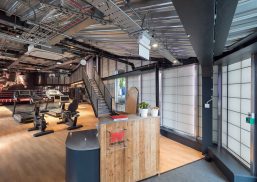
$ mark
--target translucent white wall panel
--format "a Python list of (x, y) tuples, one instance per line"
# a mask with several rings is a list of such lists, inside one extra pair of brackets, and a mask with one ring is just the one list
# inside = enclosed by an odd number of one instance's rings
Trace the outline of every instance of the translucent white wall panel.
[(117, 68), (118, 70), (122, 70), (126, 71), (126, 64), (119, 62), (117, 62)]
[(115, 98), (115, 80), (108, 80), (106, 84), (106, 86), (113, 98), (114, 96)]
[[(222, 141), (223, 147), (227, 148), (228, 150), (248, 166), (250, 165), (250, 126), (245, 120), (248, 112), (251, 112), (251, 59), (247, 59), (235, 64), (228, 65), (228, 72), (226, 71), (227, 67), (223, 67), (223, 98), (222, 102), (223, 106), (222, 115)], [(228, 79), (228, 82), (225, 80)]]
[(102, 61), (102, 69), (101, 67), (102, 73), (102, 77), (108, 77), (109, 76), (108, 63), (108, 59), (104, 58), (100, 61)]
[(212, 111), (212, 139), (214, 143), (217, 143), (218, 139), (218, 66), (213, 66), (213, 90)]
[(200, 136), (198, 136), (201, 140), (202, 136), (202, 77), (201, 66), (198, 66), (198, 135)]
[(147, 65), (152, 63), (154, 62), (148, 61), (142, 61), (142, 65)]
[(131, 76), (127, 78), (128, 80), (128, 89), (130, 89), (132, 87), (136, 87), (138, 89), (139, 93), (139, 102), (141, 102), (141, 83), (140, 85), (141, 80), (140, 77), (142, 76), (137, 75), (139, 76)]
[(174, 130), (181, 133), (195, 137), (197, 136), (197, 130), (198, 124), (197, 120), (198, 110), (198, 78), (197, 72), (198, 66), (196, 65), (188, 65), (190, 66), (185, 66), (177, 68), (167, 69), (162, 72), (162, 93), (163, 109), (162, 107), (163, 126)]
[(142, 86), (141, 90), (142, 94), (142, 101), (145, 102), (149, 103), (152, 107), (156, 106), (156, 101), (155, 84), (155, 72), (150, 72), (152, 73), (148, 73), (142, 74)]
[(109, 76), (115, 75), (116, 73), (117, 68), (116, 67), (116, 61), (110, 60), (109, 61), (109, 71), (108, 72)]
[[(142, 62), (141, 60), (130, 60), (128, 61), (134, 63), (135, 68), (136, 67), (140, 67), (142, 65), (141, 61)], [(132, 71), (132, 70), (131, 66), (128, 66), (128, 71)]]
[(226, 148), (227, 148), (227, 141), (228, 143), (227, 138), (228, 138), (227, 135), (227, 124), (228, 126), (227, 119), (228, 116), (227, 111), (227, 93), (228, 89), (227, 82), (227, 66), (223, 66), (225, 67), (222, 67), (222, 146)]

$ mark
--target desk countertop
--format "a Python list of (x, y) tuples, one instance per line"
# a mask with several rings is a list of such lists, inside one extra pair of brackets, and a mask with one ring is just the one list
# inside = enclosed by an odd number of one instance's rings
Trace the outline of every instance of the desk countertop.
[(128, 114), (127, 117), (128, 115), (128, 120), (123, 120), (113, 121), (113, 120), (110, 116), (108, 117), (103, 117), (99, 118), (99, 124), (109, 124), (119, 122), (125, 122), (133, 120), (140, 120), (145, 119), (145, 120), (153, 118), (159, 118), (159, 116), (157, 117), (147, 116), (149, 117), (144, 118), (134, 114)]

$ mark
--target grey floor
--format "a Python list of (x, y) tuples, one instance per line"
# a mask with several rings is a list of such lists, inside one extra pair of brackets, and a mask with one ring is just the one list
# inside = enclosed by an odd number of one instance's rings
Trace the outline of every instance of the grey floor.
[(143, 181), (144, 182), (223, 182), (228, 181), (226, 178), (216, 166), (213, 162), (208, 162), (204, 160), (200, 160), (184, 166), (170, 171), (162, 174), (160, 176), (156, 176)]

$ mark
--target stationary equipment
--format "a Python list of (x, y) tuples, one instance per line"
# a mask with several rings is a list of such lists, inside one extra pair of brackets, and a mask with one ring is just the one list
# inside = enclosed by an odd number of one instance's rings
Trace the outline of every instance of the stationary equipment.
[(55, 131), (51, 130), (46, 130), (47, 126), (47, 123), (44, 117), (44, 114), (48, 112), (47, 110), (40, 110), (40, 104), (44, 102), (44, 100), (43, 98), (33, 94), (32, 101), (35, 105), (34, 111), (35, 109), (34, 116), (34, 126), (33, 128), (29, 128), (28, 131), (32, 131), (39, 130), (41, 131), (32, 135), (35, 137), (37, 137), (52, 133)]
[(67, 95), (63, 95), (60, 91), (56, 90), (48, 90), (46, 93), (47, 96), (51, 102), (48, 102), (45, 109), (50, 111), (47, 113), (45, 113), (54, 117), (60, 117), (62, 112), (65, 108), (65, 103), (68, 103), (69, 101), (69, 96)]
[[(26, 101), (30, 103), (31, 106), (31, 91), (27, 90), (19, 90), (14, 92), (14, 102), (13, 113), (12, 115), (15, 121), (17, 121), (19, 123), (25, 123), (32, 122), (34, 117), (33, 116), (33, 110), (31, 107), (31, 111), (28, 111), (28, 107), (24, 107), (24, 104), (21, 110), (20, 108), (19, 111), (17, 111), (17, 103), (20, 102)], [(21, 109), (21, 106), (19, 106), (20, 107)]]
[(79, 116), (77, 109), (78, 109), (78, 103), (79, 103), (77, 99), (75, 99), (72, 101), (73, 102), (69, 104), (68, 109), (63, 111), (60, 119), (62, 120), (56, 124), (66, 124), (70, 126), (66, 129), (70, 130), (77, 129), (83, 127), (83, 125), (77, 125), (77, 120)]

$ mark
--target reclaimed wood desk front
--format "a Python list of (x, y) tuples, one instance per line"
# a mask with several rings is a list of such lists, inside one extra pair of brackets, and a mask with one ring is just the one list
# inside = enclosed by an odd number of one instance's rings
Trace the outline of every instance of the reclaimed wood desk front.
[(107, 117), (100, 118), (99, 127), (99, 132), (100, 154), (100, 176), (101, 182), (132, 182), (141, 180), (155, 175), (159, 173), (160, 146), (159, 142), (160, 134), (160, 117), (151, 117), (143, 118), (136, 115), (128, 115), (128, 120), (122, 121), (113, 121), (111, 118)]

